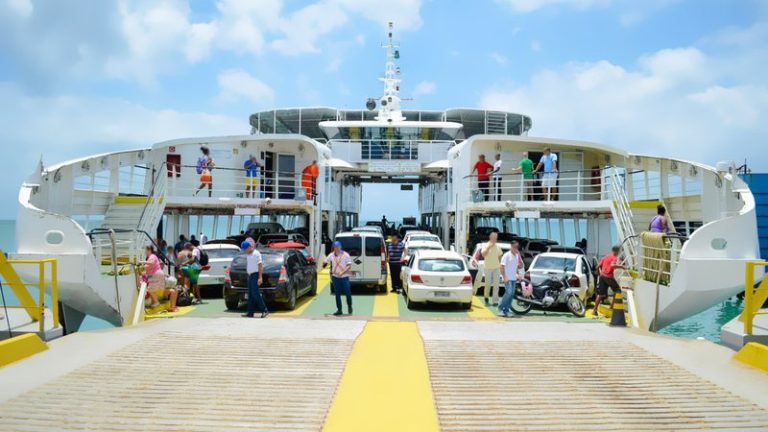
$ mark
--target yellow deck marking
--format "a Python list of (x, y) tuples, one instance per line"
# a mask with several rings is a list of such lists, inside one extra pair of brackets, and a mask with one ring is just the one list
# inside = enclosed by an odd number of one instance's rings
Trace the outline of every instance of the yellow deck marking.
[(145, 315), (145, 320), (155, 319), (162, 318), (169, 318), (181, 316), (185, 315), (195, 310), (196, 306), (186, 306), (178, 307), (176, 312), (168, 312), (167, 309), (169, 308), (170, 304), (167, 300), (159, 306), (155, 308), (146, 310)]
[(477, 296), (473, 296), (472, 301), (472, 309), (468, 312), (469, 318), (480, 318), (484, 319), (491, 318), (496, 318), (497, 316), (494, 312), (484, 305), (483, 301)]
[(374, 300), (373, 311), (372, 315), (375, 317), (399, 317), (399, 298), (400, 294), (394, 293), (391, 292), (391, 279), (388, 275), (387, 282), (387, 291), (385, 295), (377, 294)]
[(318, 272), (318, 277), (317, 281), (318, 287), (317, 293), (314, 297), (310, 298), (306, 301), (300, 306), (296, 307), (293, 311), (282, 312), (278, 312), (275, 314), (282, 316), (298, 316), (302, 315), (307, 308), (312, 304), (330, 283), (330, 279), (328, 271), (324, 270)]
[(41, 340), (37, 334), (28, 333), (23, 335), (13, 337), (0, 342), (0, 367), (19, 361), (23, 360), (33, 355), (48, 349), (47, 344)]
[(439, 430), (438, 422), (423, 344), (415, 322), (392, 322), (382, 321), (368, 323), (355, 343), (324, 426), (323, 430), (327, 432), (394, 431), (413, 431), (426, 432)]

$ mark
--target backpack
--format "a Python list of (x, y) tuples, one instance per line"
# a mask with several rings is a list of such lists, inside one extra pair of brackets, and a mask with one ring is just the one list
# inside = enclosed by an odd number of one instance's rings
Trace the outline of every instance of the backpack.
[(196, 171), (198, 175), (202, 174), (205, 169), (207, 169), (206, 162), (207, 162), (205, 157), (199, 157), (197, 161), (196, 167)]
[(199, 260), (199, 264), (204, 267), (208, 265), (209, 263), (209, 258), (208, 253), (201, 249), (199, 249), (200, 255)]
[(177, 297), (176, 306), (179, 307), (191, 306), (192, 304), (192, 298), (189, 293), (185, 290), (180, 290)]

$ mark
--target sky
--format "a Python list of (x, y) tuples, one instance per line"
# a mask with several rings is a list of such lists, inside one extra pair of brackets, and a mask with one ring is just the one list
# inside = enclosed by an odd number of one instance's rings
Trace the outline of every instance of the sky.
[[(534, 118), (530, 135), (595, 141), (637, 152), (691, 159), (710, 164), (725, 159), (747, 162), (757, 172), (768, 172), (768, 0), (287, 0), (72, 0), (64, 1), (0, 0), (0, 146), (5, 154), (0, 196), (0, 218), (14, 218), (19, 185), (42, 157), (45, 165), (100, 152), (151, 146), (155, 142), (173, 138), (249, 133), (248, 114), (273, 107), (322, 106), (363, 108), (366, 98), (380, 95), (386, 22), (395, 21), (395, 39), (401, 44), (402, 96), (414, 99), (404, 104), (405, 109), (443, 109), (451, 107), (477, 107), (525, 113)], [(384, 207), (381, 202), (394, 187), (374, 186), (365, 188), (362, 219), (378, 219), (383, 208), (391, 219), (416, 214), (416, 202), (410, 195), (397, 195)]]

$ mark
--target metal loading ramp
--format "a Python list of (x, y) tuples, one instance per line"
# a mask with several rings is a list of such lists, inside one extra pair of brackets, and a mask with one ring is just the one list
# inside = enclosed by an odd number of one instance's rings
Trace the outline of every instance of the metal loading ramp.
[[(422, 323), (421, 328), (440, 427), (444, 431), (495, 431), (654, 430), (768, 430), (768, 412), (763, 408), (631, 342), (587, 337), (583, 340), (572, 340), (567, 332), (561, 333), (559, 341), (556, 332), (537, 341), (525, 334), (529, 326), (481, 324), (461, 335), (457, 328), (439, 328)], [(620, 338), (622, 330), (594, 326), (598, 333), (611, 329)]]
[[(150, 430), (155, 431), (314, 431), (321, 429), (353, 343), (363, 325), (347, 320), (344, 329), (332, 322), (313, 330), (311, 322), (286, 320), (265, 321), (236, 319), (201, 320), (185, 320), (187, 327), (156, 332), (10, 400), (0, 406), (0, 429), (7, 431), (79, 430), (102, 431)], [(107, 333), (120, 338), (118, 330)]]

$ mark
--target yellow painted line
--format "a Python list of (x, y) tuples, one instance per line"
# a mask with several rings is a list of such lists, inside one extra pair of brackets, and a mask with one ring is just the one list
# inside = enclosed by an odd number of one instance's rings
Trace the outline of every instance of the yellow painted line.
[(0, 368), (10, 364), (27, 358), (33, 355), (48, 349), (47, 344), (38, 337), (37, 334), (29, 333), (0, 341)]
[[(114, 198), (114, 202), (117, 204), (145, 204), (149, 201), (147, 197), (120, 196)], [(154, 203), (156, 199), (152, 198), (150, 201)], [(162, 203), (164, 199), (160, 198), (160, 203)]]
[(277, 315), (282, 316), (298, 316), (302, 315), (307, 308), (323, 293), (325, 288), (329, 285), (330, 279), (328, 271), (318, 272), (318, 281), (317, 279), (318, 289), (317, 294), (312, 298), (305, 302), (301, 305), (297, 307), (292, 311), (282, 312), (276, 312)]
[(659, 201), (630, 201), (629, 204), (630, 208), (645, 209), (655, 209), (659, 205), (663, 203)]
[(768, 372), (768, 346), (754, 342), (749, 342), (736, 353), (733, 358), (738, 361), (759, 369)]
[(399, 298), (400, 294), (390, 292), (391, 290), (391, 279), (388, 275), (387, 282), (387, 291), (384, 295), (380, 294), (377, 294), (374, 300), (373, 310), (372, 315), (375, 317), (399, 317)]
[(472, 307), (468, 314), (469, 318), (479, 318), (483, 319), (492, 318), (496, 318), (499, 316), (483, 304), (485, 303), (477, 296), (472, 296)]
[(427, 432), (440, 430), (431, 387), (428, 368), (422, 341), (416, 323), (381, 321), (368, 323), (355, 343), (323, 428), (325, 432), (396, 431), (400, 432), (409, 431)]
[(168, 312), (167, 310), (171, 304), (167, 301), (159, 306), (145, 312), (145, 320), (165, 318), (170, 318), (182, 316), (187, 314), (195, 310), (195, 306), (186, 306), (178, 307), (176, 312)]

